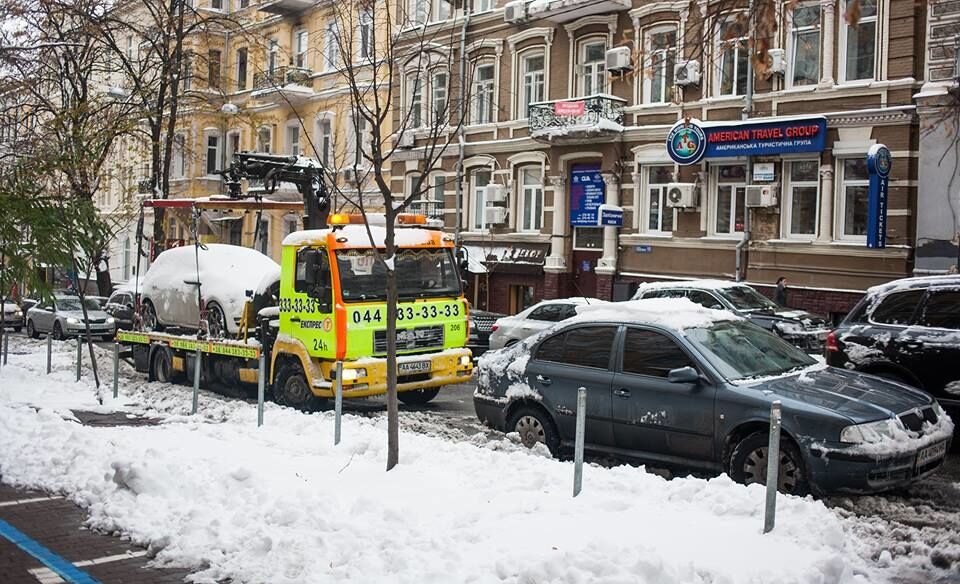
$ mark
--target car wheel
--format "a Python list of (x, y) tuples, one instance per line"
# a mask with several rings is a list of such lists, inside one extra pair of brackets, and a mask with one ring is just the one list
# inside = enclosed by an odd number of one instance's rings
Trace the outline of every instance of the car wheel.
[(61, 325), (59, 321), (54, 323), (52, 335), (54, 340), (64, 340), (65, 338)]
[(226, 318), (222, 309), (217, 303), (212, 303), (208, 305), (206, 312), (206, 319), (208, 331), (209, 338), (222, 338), (227, 335)]
[(154, 305), (149, 301), (144, 301), (141, 307), (141, 315), (143, 330), (148, 332), (153, 331), (159, 331), (161, 327), (160, 327), (156, 311)]
[(319, 408), (324, 401), (314, 395), (299, 363), (287, 360), (279, 369), (273, 387), (274, 399), (278, 404), (285, 405), (298, 409), (308, 411)]
[(538, 443), (545, 444), (554, 457), (558, 456), (559, 450), (559, 435), (553, 422), (545, 412), (539, 408), (528, 406), (522, 406), (512, 413), (506, 427), (508, 433), (514, 432), (518, 433), (522, 444), (531, 449)]
[(398, 399), (405, 404), (410, 405), (423, 405), (434, 399), (439, 394), (440, 388), (431, 388), (429, 389), (423, 389), (399, 392), (398, 395)]
[[(767, 460), (769, 432), (756, 432), (748, 436), (738, 443), (731, 454), (728, 471), (730, 476), (736, 481), (746, 485), (757, 483), (766, 485)], [(810, 492), (800, 451), (792, 441), (785, 436), (781, 436), (778, 481), (778, 492), (803, 496)]]
[(32, 320), (27, 320), (27, 334), (30, 338), (34, 339), (38, 339), (40, 335), (36, 330), (34, 324)]

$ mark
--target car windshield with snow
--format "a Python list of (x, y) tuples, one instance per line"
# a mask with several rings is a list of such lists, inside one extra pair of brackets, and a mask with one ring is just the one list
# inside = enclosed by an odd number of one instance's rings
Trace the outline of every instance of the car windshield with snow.
[(573, 446), (578, 387), (587, 389), (585, 441), (589, 450), (650, 463), (725, 472), (743, 483), (764, 482), (771, 403), (781, 401), (783, 412), (779, 488), (787, 493), (876, 492), (893, 488), (928, 475), (942, 465), (953, 431), (953, 423), (930, 395), (879, 378), (823, 365), (773, 334), (729, 312), (704, 308), (684, 299), (655, 299), (579, 307), (578, 315), (512, 347), (485, 354), (479, 361), (475, 408), (480, 419), (498, 429), (517, 434), (525, 446), (545, 445), (555, 456)]

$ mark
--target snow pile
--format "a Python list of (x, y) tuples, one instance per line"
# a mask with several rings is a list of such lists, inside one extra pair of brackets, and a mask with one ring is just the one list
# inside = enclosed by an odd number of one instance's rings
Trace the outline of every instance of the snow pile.
[[(268, 404), (265, 427), (257, 429), (253, 404), (202, 397), (202, 416), (164, 415), (166, 422), (155, 427), (86, 427), (64, 419), (49, 407), (48, 395), (75, 393), (75, 402), (92, 401), (90, 384), (67, 382), (70, 363), (67, 351), (57, 351), (53, 376), (36, 375), (44, 363), (42, 352), (4, 368), (0, 394), (0, 470), (6, 483), (64, 493), (89, 511), (88, 527), (125, 535), (155, 552), (158, 563), (196, 568), (195, 582), (456, 582), (823, 583), (876, 583), (896, 575), (901, 557), (886, 558), (888, 569), (857, 554), (871, 545), (846, 529), (847, 523), (817, 501), (779, 496), (776, 531), (762, 535), (763, 487), (737, 485), (727, 478), (667, 480), (632, 467), (585, 467), (583, 494), (571, 499), (572, 464), (529, 453), (505, 440), (479, 447), (477, 438), (461, 443), (401, 432), (401, 465), (385, 473), (386, 420), (345, 416), (342, 445), (333, 447), (333, 419), (331, 413), (309, 415)], [(189, 406), (189, 388), (126, 380), (123, 401), (133, 400), (177, 413)]]
[(888, 434), (883, 435), (879, 441), (857, 444), (846, 448), (834, 449), (820, 445), (817, 447), (823, 451), (825, 457), (829, 457), (831, 452), (841, 452), (845, 454), (859, 454), (878, 457), (877, 459), (886, 458), (897, 455), (914, 453), (923, 448), (948, 440), (953, 436), (954, 424), (950, 416), (945, 413), (940, 416), (935, 425), (924, 420), (920, 432), (915, 432), (903, 426), (898, 420), (890, 419), (887, 426)]
[(632, 300), (623, 302), (585, 305), (577, 307), (578, 315), (565, 322), (611, 321), (661, 326), (676, 330), (707, 327), (719, 322), (741, 320), (741, 318), (727, 311), (706, 308), (685, 298), (658, 298), (656, 299)]

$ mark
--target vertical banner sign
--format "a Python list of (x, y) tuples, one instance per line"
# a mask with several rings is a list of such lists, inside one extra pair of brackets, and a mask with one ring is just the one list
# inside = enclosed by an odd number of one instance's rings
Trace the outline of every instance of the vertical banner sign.
[(571, 171), (569, 195), (570, 201), (570, 222), (571, 226), (597, 227), (599, 219), (599, 208), (605, 201), (605, 184), (600, 172), (600, 164), (577, 164), (572, 166)]
[(889, 175), (892, 167), (892, 158), (890, 152), (886, 146), (881, 144), (875, 144), (868, 150), (867, 159), (867, 165), (869, 176), (869, 187), (867, 233), (867, 248), (884, 248), (886, 244)]

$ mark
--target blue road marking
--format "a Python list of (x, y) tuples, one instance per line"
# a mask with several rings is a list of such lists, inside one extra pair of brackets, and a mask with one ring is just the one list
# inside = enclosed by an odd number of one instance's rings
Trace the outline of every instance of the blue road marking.
[(75, 584), (100, 584), (100, 582), (94, 579), (68, 561), (54, 553), (26, 535), (5, 521), (0, 520), (0, 535), (18, 547), (38, 560), (68, 583)]

